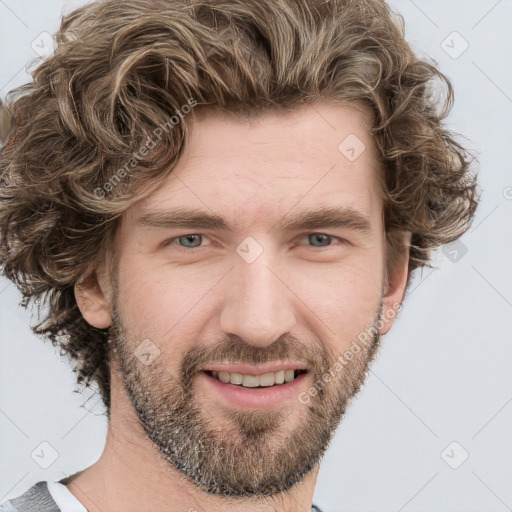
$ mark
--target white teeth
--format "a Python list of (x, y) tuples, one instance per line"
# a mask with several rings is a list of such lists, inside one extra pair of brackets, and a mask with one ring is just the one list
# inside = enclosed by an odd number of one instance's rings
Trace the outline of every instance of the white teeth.
[(269, 386), (273, 386), (274, 384), (274, 374), (272, 373), (267, 373), (260, 376), (259, 377), (259, 385), (264, 387)]
[(231, 382), (230, 381), (230, 374), (227, 372), (219, 372), (218, 375), (218, 379), (225, 383)]
[(243, 375), (239, 373), (230, 373), (230, 383), (232, 384), (241, 385), (243, 382)]
[(245, 387), (258, 387), (259, 385), (259, 378), (258, 376), (248, 375), (244, 375), (242, 385)]
[(295, 370), (281, 370), (276, 372), (271, 372), (259, 375), (250, 375), (234, 372), (212, 371), (211, 374), (223, 383), (229, 383), (251, 388), (258, 387), (270, 387), (274, 385), (278, 385), (291, 382), (295, 379)]
[(290, 382), (294, 380), (294, 370), (286, 370), (285, 372), (284, 379), (286, 383)]

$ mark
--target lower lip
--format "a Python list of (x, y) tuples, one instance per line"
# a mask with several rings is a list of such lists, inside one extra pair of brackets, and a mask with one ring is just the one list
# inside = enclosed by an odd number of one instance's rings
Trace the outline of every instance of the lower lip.
[(273, 408), (292, 398), (298, 401), (298, 395), (304, 387), (305, 381), (308, 377), (307, 373), (301, 374), (291, 382), (273, 386), (266, 388), (250, 388), (223, 382), (205, 372), (201, 372), (198, 376), (199, 384), (206, 387), (223, 400), (229, 402), (237, 407), (250, 408)]

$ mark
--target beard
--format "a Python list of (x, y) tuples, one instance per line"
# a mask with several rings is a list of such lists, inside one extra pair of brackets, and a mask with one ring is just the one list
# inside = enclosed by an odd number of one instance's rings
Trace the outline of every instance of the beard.
[[(321, 460), (351, 400), (359, 390), (366, 377), (380, 342), (380, 332), (375, 326), (381, 317), (382, 301), (371, 325), (362, 331), (374, 333), (370, 342), (363, 346), (359, 343), (360, 350), (336, 372), (332, 372), (339, 354), (308, 345), (290, 336), (282, 337), (267, 347), (259, 348), (248, 344), (236, 336), (226, 336), (218, 344), (195, 346), (183, 356), (178, 377), (172, 376), (159, 356), (147, 367), (133, 354), (138, 342), (125, 329), (119, 312), (117, 295), (114, 299), (114, 316), (110, 334), (112, 357), (145, 434), (157, 449), (163, 464), (167, 467), (171, 466), (206, 493), (233, 499), (270, 497), (291, 490)], [(204, 365), (224, 361), (257, 364), (273, 361), (285, 361), (292, 359), (307, 363), (311, 385), (315, 384), (316, 392), (308, 394), (307, 404), (298, 397), (297, 407), (266, 409), (217, 408), (213, 413), (202, 405), (193, 381)], [(331, 378), (327, 383), (322, 377), (330, 372)]]

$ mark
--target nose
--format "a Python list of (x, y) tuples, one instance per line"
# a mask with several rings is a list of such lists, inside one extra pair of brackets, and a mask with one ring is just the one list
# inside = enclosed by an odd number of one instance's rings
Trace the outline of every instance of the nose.
[(275, 259), (266, 256), (264, 252), (255, 262), (248, 263), (240, 259), (236, 263), (227, 285), (226, 298), (220, 320), (223, 332), (236, 335), (249, 344), (262, 348), (271, 344), (277, 340), (283, 335), (290, 332), (295, 324), (296, 320), (293, 309), (293, 294), (287, 286), (287, 282), (275, 263)]

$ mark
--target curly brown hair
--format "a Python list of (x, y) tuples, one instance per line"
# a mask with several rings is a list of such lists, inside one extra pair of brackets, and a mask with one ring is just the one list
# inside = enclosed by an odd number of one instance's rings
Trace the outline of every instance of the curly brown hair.
[[(383, 167), (384, 208), (388, 273), (405, 247), (401, 234), (411, 232), (409, 274), (418, 267), (430, 266), (431, 250), (459, 238), (470, 226), (478, 203), (477, 184), (471, 164), (474, 159), (442, 124), (453, 103), (452, 83), (430, 62), (417, 58), (404, 39), (403, 21), (381, 0), (128, 0), (101, 0), (86, 5), (63, 17), (54, 54), (32, 71), (33, 81), (10, 92), (6, 102), (16, 117), (16, 129), (0, 155), (0, 263), (2, 271), (22, 291), (24, 307), (33, 301), (47, 305), (47, 314), (32, 330), (47, 337), (76, 363), (77, 383), (97, 384), (110, 418), (109, 330), (91, 327), (80, 314), (74, 295), (74, 286), (85, 272), (99, 264), (113, 240), (121, 215), (131, 204), (152, 192), (172, 171), (189, 137), (186, 118), (171, 127), (168, 119), (193, 99), (200, 108), (252, 116), (273, 109), (287, 110), (324, 101), (345, 104), (363, 103), (373, 116), (372, 132)], [(138, 151), (161, 130), (161, 138), (151, 151)], [(120, 173), (129, 158), (134, 169)], [(116, 186), (106, 187), (117, 176)]]

